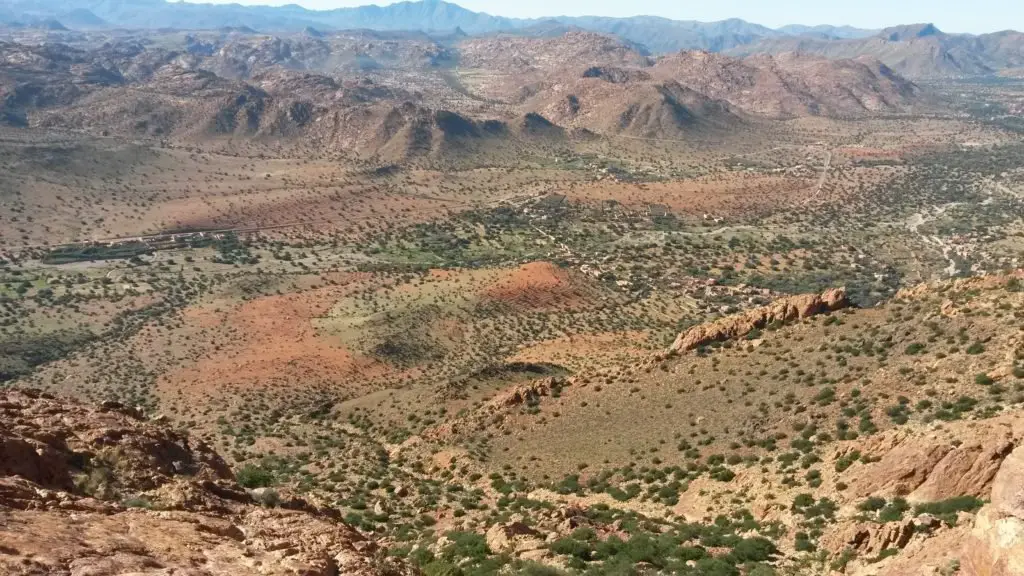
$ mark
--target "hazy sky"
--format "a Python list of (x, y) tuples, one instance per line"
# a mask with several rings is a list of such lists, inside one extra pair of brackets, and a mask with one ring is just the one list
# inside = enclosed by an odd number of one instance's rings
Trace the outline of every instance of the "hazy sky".
[[(453, 0), (458, 4), (470, 9), (509, 17), (533, 17), (563, 15), (629, 16), (647, 14), (679, 19), (710, 21), (736, 17), (772, 27), (795, 23), (806, 24), (844, 24), (869, 28), (879, 28), (897, 24), (932, 22), (945, 31), (978, 33), (1009, 29), (1024, 30), (1024, 0), (485, 0)], [(368, 0), (214, 0), (221, 3), (232, 1), (248, 4), (278, 4), (297, 3), (311, 9), (322, 9), (369, 4), (390, 4), (387, 0), (372, 2)]]

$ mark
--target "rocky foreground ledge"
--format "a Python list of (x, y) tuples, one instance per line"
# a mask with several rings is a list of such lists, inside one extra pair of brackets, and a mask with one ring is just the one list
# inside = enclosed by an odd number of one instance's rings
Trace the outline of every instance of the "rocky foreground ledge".
[(92, 576), (131, 574), (186, 574), (190, 576), (216, 576), (300, 574), (305, 576), (370, 575), (401, 576), (412, 572), (406, 566), (384, 560), (374, 543), (340, 520), (338, 510), (317, 507), (301, 499), (250, 493), (237, 484), (227, 462), (203, 443), (167, 428), (163, 423), (144, 420), (136, 411), (112, 402), (93, 407), (73, 405), (34, 391), (0, 391), (0, 574)]

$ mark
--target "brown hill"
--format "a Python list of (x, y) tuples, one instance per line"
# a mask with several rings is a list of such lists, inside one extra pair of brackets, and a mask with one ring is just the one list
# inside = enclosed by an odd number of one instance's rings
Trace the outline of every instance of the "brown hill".
[(751, 113), (771, 117), (783, 117), (813, 115), (836, 116), (854, 116), (880, 112), (893, 112), (907, 109), (916, 102), (919, 89), (881, 64), (871, 61), (838, 60), (834, 61), (792, 53), (781, 54), (777, 56), (759, 55), (740, 60), (705, 52), (683, 52), (660, 59), (651, 71), (656, 77), (675, 80), (709, 97), (723, 100)]
[(650, 65), (651, 59), (632, 46), (610, 36), (589, 32), (573, 30), (559, 36), (537, 38), (502, 35), (464, 40), (457, 45), (459, 67), (488, 70), (504, 74), (540, 74), (561, 70), (568, 66), (578, 66), (581, 62), (593, 66), (643, 67)]
[(481, 147), (493, 144), (509, 135), (509, 128), (504, 122), (498, 121), (479, 122), (451, 111), (426, 109), (407, 102), (400, 106), (392, 107), (376, 126), (376, 139), (371, 142), (371, 148), (377, 150), (382, 157), (389, 159), (399, 159), (426, 156), (442, 156), (480, 151)]
[(882, 65), (872, 61), (832, 60), (790, 54), (741, 60), (703, 52), (685, 52), (655, 60), (614, 39), (591, 33), (571, 32), (561, 36), (545, 38), (500, 37), (468, 40), (459, 44), (461, 79), (474, 95), (535, 110), (560, 125), (603, 133), (653, 138), (679, 138), (720, 128), (734, 128), (746, 113), (774, 118), (812, 115), (853, 116), (906, 110), (918, 100), (919, 89)]
[(903, 75), (913, 78), (924, 78), (987, 75), (1001, 70), (1024, 66), (1024, 34), (1012, 30), (976, 36), (945, 34), (931, 25), (917, 25), (888, 29), (870, 38), (840, 40), (800, 37), (767, 38), (753, 44), (734, 48), (728, 54), (739, 56), (795, 52), (835, 59), (847, 59), (865, 57), (876, 59)]
[(555, 123), (572, 128), (581, 128), (604, 134), (618, 134), (648, 138), (679, 138), (730, 128), (742, 122), (742, 118), (731, 110), (727, 103), (712, 99), (675, 81), (658, 82), (650, 80), (646, 73), (622, 69), (602, 69), (601, 75), (588, 75), (594, 68), (572, 81), (556, 84), (527, 99), (524, 106), (552, 119)]
[(635, 137), (675, 139), (734, 129), (749, 115), (782, 118), (816, 115), (836, 117), (853, 117), (910, 110), (919, 100), (920, 89), (877, 62), (845, 60), (837, 61), (791, 54), (752, 57), (742, 60), (705, 52), (683, 52), (657, 60), (652, 66), (636, 67), (604, 65), (568, 72), (564, 69), (547, 73), (545, 79), (520, 87), (523, 105), (567, 127), (584, 128), (598, 133), (630, 135)]
[(919, 90), (884, 66), (868, 61), (833, 61), (790, 54), (737, 60), (705, 53), (681, 53), (655, 61), (632, 46), (607, 36), (574, 30), (557, 37), (536, 38), (501, 36), (463, 40), (452, 51), (420, 36), (381, 37), (368, 33), (277, 37), (232, 31), (190, 34), (169, 33), (150, 45), (131, 36), (101, 43), (99, 38), (72, 46), (0, 43), (0, 95), (6, 124), (71, 129), (122, 136), (170, 139), (186, 144), (198, 141), (240, 139), (342, 150), (394, 159), (494, 153), (496, 145), (515, 151), (538, 137), (562, 141), (565, 129), (654, 139), (681, 139), (736, 130), (748, 115), (782, 118), (807, 115), (850, 116), (907, 111), (917, 100)]

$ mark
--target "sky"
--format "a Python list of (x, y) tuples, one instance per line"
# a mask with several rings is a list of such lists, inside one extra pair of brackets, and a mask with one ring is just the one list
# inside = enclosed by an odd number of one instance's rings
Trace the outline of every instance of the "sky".
[[(983, 33), (1009, 29), (1024, 30), (1024, 0), (513, 0), (452, 0), (463, 7), (496, 15), (512, 17), (573, 16), (584, 15), (615, 16), (653, 15), (685, 20), (715, 21), (734, 17), (772, 27), (790, 24), (817, 24), (850, 25), (865, 28), (881, 28), (898, 24), (930, 22), (947, 32)], [(386, 0), (214, 0), (219, 3), (265, 4), (272, 5), (296, 3), (311, 9), (325, 9), (370, 4), (390, 4)]]

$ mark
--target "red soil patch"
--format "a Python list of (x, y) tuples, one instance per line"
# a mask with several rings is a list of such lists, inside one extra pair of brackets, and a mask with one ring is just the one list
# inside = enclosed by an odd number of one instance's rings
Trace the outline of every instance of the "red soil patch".
[(327, 313), (336, 301), (352, 292), (367, 275), (352, 274), (348, 284), (284, 295), (264, 297), (241, 303), (220, 303), (186, 310), (183, 316), (185, 323), (198, 329), (191, 339), (200, 351), (194, 364), (165, 374), (157, 381), (160, 397), (193, 397), (197, 394), (230, 395), (231, 390), (251, 388), (277, 389), (285, 394), (296, 389), (335, 389), (384, 374), (388, 368), (376, 360), (360, 356), (333, 342), (319, 336), (312, 325), (312, 320)]
[(503, 275), (483, 291), (482, 295), (484, 299), (502, 302), (523, 309), (563, 309), (576, 307), (583, 303), (584, 297), (574, 285), (568, 271), (547, 262), (534, 262), (523, 265)]

